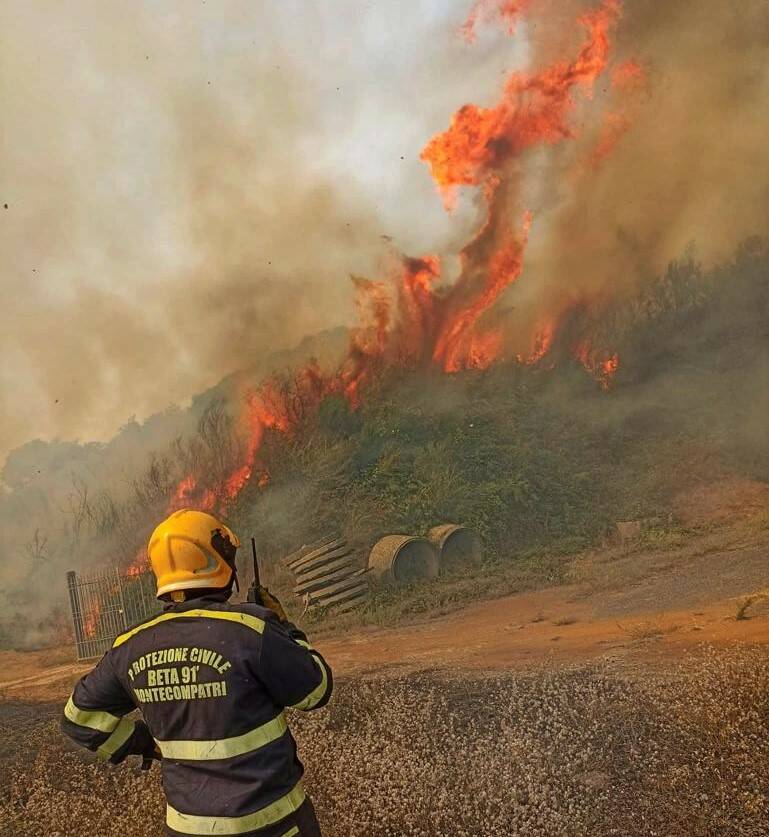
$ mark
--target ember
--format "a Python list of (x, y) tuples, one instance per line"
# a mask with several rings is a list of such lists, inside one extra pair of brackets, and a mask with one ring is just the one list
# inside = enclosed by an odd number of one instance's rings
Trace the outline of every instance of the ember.
[(467, 18), (462, 26), (462, 32), (465, 39), (468, 43), (472, 43), (476, 37), (476, 29), (479, 23), (491, 22), (495, 20), (506, 27), (508, 34), (514, 35), (517, 21), (530, 4), (532, 0), (476, 0)]

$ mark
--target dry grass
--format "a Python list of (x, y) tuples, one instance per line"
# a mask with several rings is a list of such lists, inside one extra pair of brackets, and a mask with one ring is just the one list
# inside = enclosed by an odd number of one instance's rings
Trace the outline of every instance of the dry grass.
[(736, 621), (743, 621), (757, 616), (764, 615), (769, 611), (769, 590), (761, 590), (753, 594), (739, 599), (736, 601), (735, 618)]
[(681, 625), (666, 625), (659, 621), (655, 620), (645, 620), (628, 626), (618, 625), (626, 634), (634, 640), (641, 642), (659, 638), (667, 634), (675, 633), (680, 629)]
[[(761, 650), (709, 652), (664, 675), (627, 677), (600, 666), (566, 671), (477, 679), (438, 676), (341, 682), (330, 710), (291, 718), (309, 771), (307, 782), (328, 837), (466, 837), (480, 835), (515, 835), (519, 837), (761, 837), (769, 834), (769, 656)], [(156, 770), (151, 778), (128, 769), (107, 770), (64, 748), (52, 721), (39, 723), (34, 761), (17, 767), (0, 804), (0, 833), (34, 837), (97, 834), (107, 837), (146, 837), (157, 834), (163, 804)]]
[(754, 595), (741, 600), (738, 604), (735, 616), (736, 621), (743, 621), (749, 619), (747, 612), (751, 605), (755, 602), (756, 598)]

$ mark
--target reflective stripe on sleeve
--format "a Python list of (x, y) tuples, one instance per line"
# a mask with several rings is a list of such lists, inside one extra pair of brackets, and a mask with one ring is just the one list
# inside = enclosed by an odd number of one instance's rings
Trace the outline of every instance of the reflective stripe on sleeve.
[(166, 613), (140, 625), (114, 639), (113, 648), (118, 647), (141, 631), (155, 626), (163, 622), (174, 619), (195, 617), (224, 620), (244, 625), (261, 634), (264, 630), (265, 625), (264, 620), (244, 613), (198, 609), (181, 612)]
[(320, 684), (308, 695), (304, 699), (297, 703), (292, 705), (292, 708), (300, 710), (309, 710), (316, 706), (324, 697), (328, 688), (328, 677), (325, 664), (313, 652), (312, 656), (322, 675)]
[(218, 740), (190, 740), (156, 741), (164, 758), (178, 760), (190, 760), (200, 761), (232, 758), (258, 749), (281, 737), (287, 731), (287, 723), (282, 713), (274, 719), (242, 735)]
[(64, 712), (66, 718), (76, 725), (100, 732), (109, 733), (114, 731), (120, 723), (120, 717), (114, 715), (106, 712), (83, 710), (76, 706), (72, 697), (70, 697), (65, 707)]
[(295, 837), (300, 834), (299, 829), (297, 826), (295, 826), (285, 833), (282, 837)]
[(133, 733), (135, 728), (135, 721), (123, 717), (110, 737), (96, 750), (97, 757), (103, 760), (108, 760), (126, 743)]
[(209, 816), (201, 816), (181, 813), (167, 804), (166, 824), (173, 830), (190, 835), (235, 835), (247, 833), (274, 824), (294, 813), (305, 800), (305, 791), (299, 782), (289, 793), (255, 812), (239, 817)]

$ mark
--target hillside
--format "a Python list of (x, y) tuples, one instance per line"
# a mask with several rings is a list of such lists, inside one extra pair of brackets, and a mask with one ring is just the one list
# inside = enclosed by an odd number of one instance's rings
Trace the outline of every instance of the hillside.
[[(728, 262), (706, 271), (690, 256), (676, 263), (639, 293), (604, 307), (599, 318), (574, 311), (567, 334), (590, 333), (594, 344), (619, 355), (619, 367), (607, 390), (558, 344), (540, 363), (501, 362), (487, 370), (446, 375), (407, 366), (388, 369), (369, 387), (358, 409), (333, 394), (305, 413), (290, 434), (268, 433), (260, 453), (260, 467), (270, 475), (266, 490), (253, 478), (227, 512), (236, 527), (256, 534), (267, 565), (299, 545), (338, 530), (361, 546), (386, 531), (420, 532), (443, 520), (463, 521), (476, 527), (487, 544), (487, 569), (549, 553), (582, 548), (601, 539), (616, 520), (648, 518), (669, 526), (689, 524), (677, 498), (715, 480), (736, 478), (759, 486), (769, 479), (769, 430), (765, 422), (768, 394), (763, 385), (769, 364), (769, 257), (765, 242), (755, 239), (743, 244)], [(343, 331), (306, 341), (295, 352), (226, 381), (190, 404), (139, 424), (133, 421), (109, 444), (33, 443), (9, 458), (3, 473), (6, 491), (1, 500), (6, 599), (0, 633), (6, 645), (44, 642), (49, 631), (66, 626), (58, 583), (66, 569), (110, 562), (125, 565), (133, 561), (154, 522), (162, 516), (179, 478), (195, 470), (216, 485), (241, 453), (240, 431), (231, 408), (249, 382), (324, 353), (329, 357), (344, 347)], [(38, 613), (40, 630), (20, 629), (21, 614)]]
[(616, 520), (675, 517), (675, 496), (709, 481), (735, 475), (760, 482), (769, 480), (769, 429), (765, 420), (768, 394), (764, 385), (769, 364), (769, 254), (760, 240), (745, 243), (730, 262), (706, 272), (691, 258), (675, 264), (637, 296), (605, 309), (601, 322), (586, 324), (575, 314), (572, 330), (591, 328), (599, 342), (619, 354), (621, 364), (607, 392), (575, 361), (558, 356), (558, 347), (539, 365), (504, 363), (485, 371), (442, 376), (412, 370), (382, 379), (357, 412), (331, 397), (290, 439), (272, 438), (262, 453), (271, 479), (267, 492), (252, 484), (241, 495), (232, 515), (240, 526), (258, 533), (264, 552), (275, 557), (331, 531), (341, 531), (354, 541), (365, 541), (384, 531), (424, 531), (439, 521), (458, 520), (474, 525), (483, 536), (492, 559), (507, 560), (522, 552), (559, 543), (570, 548), (595, 541)]

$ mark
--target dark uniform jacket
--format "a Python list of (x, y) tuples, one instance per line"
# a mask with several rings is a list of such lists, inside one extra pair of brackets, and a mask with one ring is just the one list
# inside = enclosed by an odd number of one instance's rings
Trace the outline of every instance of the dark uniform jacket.
[[(161, 614), (120, 635), (93, 671), (79, 681), (66, 707), (62, 723), (64, 732), (108, 761), (119, 764), (128, 754), (145, 752), (154, 738), (162, 755), (162, 778), (167, 801), (167, 835), (181, 835), (270, 833), (275, 824), (294, 814), (306, 799), (301, 782), (303, 768), (283, 713), (286, 706), (307, 711), (325, 705), (332, 692), (331, 669), (292, 624), (280, 622), (270, 610), (251, 603), (229, 604), (214, 596), (170, 606)], [(125, 717), (138, 707), (145, 723)]]

